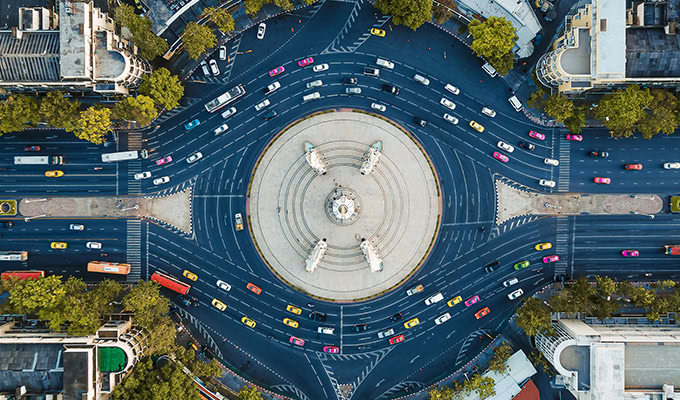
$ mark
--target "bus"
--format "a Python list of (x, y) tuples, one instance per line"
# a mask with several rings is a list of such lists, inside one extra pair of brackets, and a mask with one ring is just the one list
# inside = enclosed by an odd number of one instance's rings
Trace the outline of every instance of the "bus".
[(0, 261), (26, 261), (28, 257), (28, 251), (0, 251)]
[(99, 261), (92, 261), (88, 263), (87, 268), (88, 272), (108, 273), (125, 275), (129, 274), (131, 268), (130, 264), (122, 263), (118, 263)]
[(185, 295), (190, 291), (191, 286), (178, 280), (175, 278), (158, 271), (156, 271), (151, 275), (151, 280), (156, 282), (162, 286), (184, 295)]
[(1, 279), (11, 279), (13, 276), (21, 280), (30, 279), (37, 279), (45, 277), (44, 271), (38, 270), (19, 270), (17, 271), (6, 271), (1, 273), (0, 276)]
[(14, 156), (14, 165), (36, 165), (59, 164), (63, 164), (63, 156)]
[(102, 154), (101, 157), (103, 162), (113, 162), (138, 159), (140, 156), (144, 159), (148, 158), (148, 151), (143, 148), (140, 152), (136, 151), (129, 151), (110, 153)]
[(238, 85), (225, 93), (219, 96), (215, 99), (205, 104), (206, 110), (212, 113), (216, 111), (237, 99), (242, 96), (246, 93), (243, 85)]

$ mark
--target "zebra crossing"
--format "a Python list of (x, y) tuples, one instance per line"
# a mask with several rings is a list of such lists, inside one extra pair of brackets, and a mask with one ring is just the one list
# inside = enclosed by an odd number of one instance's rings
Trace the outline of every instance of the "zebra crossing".
[(131, 265), (131, 270), (127, 277), (127, 282), (137, 282), (141, 277), (141, 247), (142, 221), (137, 219), (127, 219), (127, 227), (126, 231), (127, 235), (126, 242), (127, 240), (126, 262)]
[(309, 397), (303, 392), (293, 385), (274, 385), (273, 384), (272, 389), (280, 393), (285, 392), (289, 392), (294, 394), (293, 398), (301, 400), (309, 400)]
[[(352, 44), (352, 46), (348, 47), (348, 52), (353, 52), (357, 50), (363, 43), (371, 37), (371, 33), (367, 32), (362, 35), (359, 39)], [(373, 26), (373, 28), (379, 28), (383, 26), (392, 16), (386, 15), (380, 18)]]
[(139, 159), (128, 161), (128, 195), (136, 195), (142, 193), (142, 180), (134, 180), (134, 174), (142, 172), (142, 161)]
[(559, 165), (558, 169), (559, 173), (558, 180), (558, 192), (567, 192), (569, 189), (570, 167), (570, 145), (568, 140), (560, 138), (559, 149)]
[(565, 216), (558, 216), (557, 219), (555, 252), (561, 259), (555, 265), (555, 275), (565, 275), (567, 271), (567, 264), (566, 260), (568, 255), (568, 241), (569, 237), (568, 233), (569, 229), (569, 219)]
[[(352, 398), (351, 394), (378, 365), (392, 350), (394, 348), (387, 348), (387, 349), (358, 354), (347, 354), (349, 355), (339, 354), (317, 353), (318, 358), (324, 369), (339, 399), (348, 398)], [(355, 366), (354, 371), (359, 372), (361, 363), (365, 365), (361, 373), (356, 379), (351, 382), (340, 384), (335, 376), (331, 363), (336, 362), (345, 362), (350, 360)]]
[(205, 328), (197, 318), (192, 315), (187, 311), (181, 307), (176, 307), (177, 313), (181, 314), (181, 318), (184, 320), (188, 319), (190, 323), (196, 327), (198, 331), (203, 337), (209, 348), (218, 359), (223, 359), (223, 355), (219, 347), (215, 341), (212, 336)]
[(344, 52), (351, 52), (346, 48), (338, 45), (344, 38), (353, 24), (360, 11), (362, 6), (363, 0), (358, 0), (354, 2), (354, 6), (343, 28), (336, 37), (326, 49), (321, 52), (321, 54), (337, 53)]

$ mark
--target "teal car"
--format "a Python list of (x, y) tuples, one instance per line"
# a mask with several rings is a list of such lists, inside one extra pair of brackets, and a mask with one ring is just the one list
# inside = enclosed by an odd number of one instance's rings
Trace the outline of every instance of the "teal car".
[(194, 119), (194, 120), (190, 122), (185, 124), (184, 126), (186, 130), (189, 130), (199, 125), (200, 123), (201, 122), (197, 119)]
[(514, 269), (517, 270), (523, 269), (529, 267), (530, 263), (528, 260), (525, 260), (514, 264)]

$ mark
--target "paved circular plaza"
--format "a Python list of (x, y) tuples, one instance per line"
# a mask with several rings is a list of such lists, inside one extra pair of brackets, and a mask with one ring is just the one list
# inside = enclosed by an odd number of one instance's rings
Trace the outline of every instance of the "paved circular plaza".
[(249, 212), (253, 237), (260, 252), (269, 266), (285, 281), (303, 291), (321, 298), (343, 301), (362, 299), (387, 291), (409, 276), (424, 261), (437, 233), (440, 209), (438, 183), (430, 163), (419, 145), (400, 128), (380, 118), (359, 112), (341, 111), (321, 114), (299, 121), (274, 139), (262, 155), (252, 178), (249, 199)]

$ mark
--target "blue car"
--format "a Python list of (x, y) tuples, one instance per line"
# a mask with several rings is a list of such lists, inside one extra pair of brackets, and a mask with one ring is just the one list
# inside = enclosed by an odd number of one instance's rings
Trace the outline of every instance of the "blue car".
[(185, 129), (188, 130), (189, 130), (199, 125), (200, 123), (201, 122), (197, 119), (194, 120), (184, 125)]

